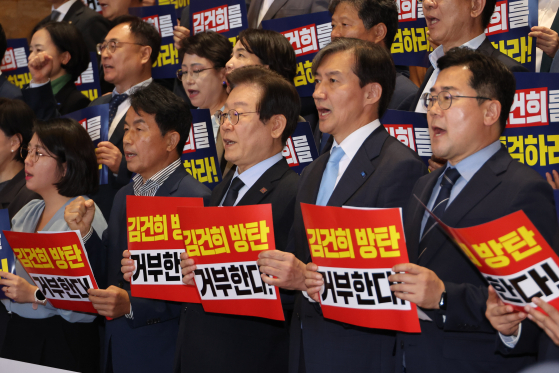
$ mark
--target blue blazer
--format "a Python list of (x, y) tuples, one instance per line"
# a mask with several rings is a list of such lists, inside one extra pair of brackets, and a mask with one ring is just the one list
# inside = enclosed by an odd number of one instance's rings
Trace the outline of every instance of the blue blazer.
[[(133, 184), (131, 183), (121, 189), (116, 195), (113, 206), (108, 228), (103, 234), (103, 241), (95, 234), (87, 241), (86, 247), (89, 251), (89, 246), (102, 245), (107, 248), (108, 264), (108, 271), (107, 286), (114, 285), (123, 288), (129, 292), (133, 313), (133, 320), (128, 320), (123, 316), (119, 318), (106, 322), (106, 331), (104, 344), (104, 356), (103, 371), (107, 371), (107, 366), (111, 361), (107, 361), (107, 356), (112, 356), (112, 368), (115, 373), (136, 371), (143, 372), (171, 372), (174, 359), (179, 317), (181, 307), (179, 303), (167, 301), (142, 298), (137, 298), (130, 296), (130, 284), (124, 280), (121, 271), (122, 253), (127, 247), (126, 195), (134, 195)], [(178, 167), (158, 190), (155, 196), (166, 197), (199, 197), (204, 199), (204, 205), (208, 204), (211, 192), (207, 187), (200, 183), (187, 173), (183, 167)]]

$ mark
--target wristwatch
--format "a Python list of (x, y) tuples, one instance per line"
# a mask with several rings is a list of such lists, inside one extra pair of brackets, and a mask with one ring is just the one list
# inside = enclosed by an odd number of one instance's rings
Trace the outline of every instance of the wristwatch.
[(441, 297), (439, 303), (439, 308), (442, 310), (446, 310), (447, 306), (447, 292), (445, 291), (443, 291), (441, 295)]
[(37, 288), (34, 294), (35, 299), (35, 303), (37, 303), (43, 305), (43, 306), (46, 305), (47, 300), (43, 293)]

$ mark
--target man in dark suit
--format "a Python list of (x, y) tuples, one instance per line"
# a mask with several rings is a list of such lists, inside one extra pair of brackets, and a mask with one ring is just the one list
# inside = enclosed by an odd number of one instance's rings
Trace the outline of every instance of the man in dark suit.
[(117, 193), (108, 229), (103, 233), (103, 241), (91, 231), (90, 224), (94, 214), (93, 203), (79, 198), (66, 208), (65, 219), (72, 229), (80, 230), (88, 250), (107, 250), (108, 279), (99, 282), (100, 289), (90, 289), (90, 299), (100, 315), (114, 318), (106, 323), (104, 364), (103, 371), (116, 373), (134, 371), (157, 372), (170, 372), (173, 362), (180, 310), (180, 303), (131, 297), (129, 283), (123, 281), (121, 270), (122, 253), (127, 246), (126, 195), (146, 196), (199, 197), (207, 201), (210, 195), (209, 189), (189, 175), (181, 164), (180, 156), (190, 130), (192, 119), (188, 106), (170, 92), (157, 84), (152, 84), (146, 88), (140, 89), (131, 95), (131, 107), (127, 113), (125, 121), (124, 150), (129, 171), (137, 173), (134, 179)]
[(420, 95), (428, 93), (435, 82), (438, 75), (437, 60), (453, 47), (464, 46), (500, 60), (513, 72), (529, 72), (526, 68), (516, 61), (494, 48), (491, 43), (486, 37), (484, 31), (488, 25), (495, 8), (496, 0), (470, 2), (466, 0), (446, 0), (442, 2), (428, 0), (423, 2), (423, 11), (432, 40), (439, 45), (429, 56), (431, 64), (417, 93), (408, 110), (426, 113), (425, 109), (420, 101)]
[[(548, 242), (552, 242), (558, 229), (552, 189), (543, 178), (527, 166), (513, 160), (498, 139), (504, 130), (515, 91), (515, 78), (505, 64), (496, 59), (465, 48), (455, 48), (438, 60), (440, 74), (425, 101), (433, 154), (448, 160), (447, 165), (420, 179), (412, 192), (447, 225), (459, 228), (468, 227), (488, 222), (520, 210), (524, 211)], [(472, 263), (444, 233), (414, 197), (410, 201), (404, 218), (406, 237), (410, 263), (395, 266), (390, 281), (399, 283), (390, 287), (397, 297), (416, 303), (432, 321), (421, 321), (421, 334), (398, 333), (396, 345), (396, 372), (401, 372), (404, 366), (407, 373), (424, 372), (509, 372), (518, 370), (534, 360), (528, 356), (504, 356), (495, 352), (495, 330), (485, 316), (487, 293), (486, 281)]]
[(288, 17), (305, 14), (327, 11), (330, 0), (252, 0), (247, 2), (248, 10), (247, 16), (248, 20), (249, 28), (261, 28), (261, 21)]
[(278, 278), (267, 280), (284, 288), (298, 290), (290, 333), (290, 351), (289, 372), (349, 371), (354, 372), (387, 372), (393, 369), (392, 353), (395, 333), (352, 326), (323, 318), (319, 304), (311, 303), (307, 295), (306, 275), (318, 276), (317, 283), (322, 284), (315, 265), (305, 266), (311, 259), (300, 203), (334, 206), (376, 207), (383, 208), (404, 206), (417, 179), (426, 173), (426, 168), (416, 153), (389, 135), (379, 120), (388, 107), (394, 89), (395, 71), (389, 52), (382, 46), (357, 39), (338, 38), (318, 53), (313, 62), (313, 71), (316, 86), (313, 96), (318, 110), (320, 131), (333, 135), (333, 148), (321, 156), (304, 170), (300, 179), (296, 201), (294, 221), (287, 250), (296, 255), (288, 260), (269, 253), (259, 261), (262, 271)]
[[(209, 206), (232, 206), (272, 204), (272, 211), (276, 251), (280, 253), (285, 250), (293, 216), (298, 176), (288, 165), (281, 153), (285, 143), (296, 127), (300, 105), (299, 97), (294, 87), (278, 74), (260, 66), (248, 66), (237, 69), (226, 77), (232, 89), (225, 105), (225, 109), (219, 116), (226, 159), (236, 165), (212, 192)], [(181, 317), (174, 372), (241, 372), (245, 373), (272, 372), (286, 372), (288, 355), (288, 332), (287, 327), (290, 310), (290, 294), (281, 292), (287, 322), (282, 322), (253, 317), (210, 313), (205, 312), (201, 304), (184, 303)], [(185, 252), (180, 256), (184, 283), (193, 285), (195, 262)], [(134, 270), (134, 261), (127, 259), (129, 253), (124, 253), (122, 272), (128, 281)]]
[[(395, 0), (368, 0), (364, 1), (352, 0), (333, 0), (330, 5), (329, 9), (332, 14), (332, 38), (341, 37), (352, 37), (377, 43), (385, 47), (389, 52), (393, 41), (398, 28), (398, 8)], [(404, 75), (397, 71), (396, 76), (396, 81), (394, 93), (387, 109), (407, 110), (416, 94), (418, 87), (409, 79)]]
[[(123, 155), (123, 142), (125, 115), (130, 106), (129, 96), (137, 89), (149, 85), (153, 80), (151, 76), (151, 67), (158, 57), (161, 41), (161, 37), (155, 28), (137, 17), (129, 16), (122, 16), (115, 20), (115, 25), (110, 31), (101, 46), (100, 50), (105, 80), (116, 86), (111, 95), (102, 96), (94, 100), (89, 106), (109, 104), (109, 141), (100, 142), (96, 151), (98, 162), (109, 167), (109, 184), (101, 185), (97, 194), (92, 197), (103, 213), (106, 219), (109, 220), (114, 197), (117, 191), (130, 181), (131, 174), (128, 170)], [(37, 62), (36, 71), (34, 78), (38, 81), (32, 81), (28, 89), (23, 90), (24, 99), (34, 110), (38, 119), (44, 120), (61, 115), (56, 111), (56, 103), (48, 80), (49, 72), (52, 68), (52, 61), (46, 60)]]
[[(22, 99), (22, 94), (19, 88), (8, 81), (5, 76), (3, 76), (0, 70), (0, 97), (12, 99)], [(0, 61), (2, 61), (6, 52), (7, 48), (7, 41), (5, 33), (1, 24), (0, 25)]]
[(75, 26), (81, 33), (85, 41), (88, 51), (92, 52), (96, 52), (96, 45), (102, 42), (110, 28), (110, 22), (98, 13), (88, 7), (80, 0), (51, 0), (52, 6), (51, 14), (40, 21), (40, 24), (50, 21), (67, 22)]

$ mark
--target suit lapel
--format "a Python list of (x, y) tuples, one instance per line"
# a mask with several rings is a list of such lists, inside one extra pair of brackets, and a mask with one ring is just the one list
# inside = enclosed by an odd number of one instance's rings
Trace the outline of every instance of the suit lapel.
[(122, 142), (124, 134), (124, 124), (126, 115), (122, 117), (122, 118), (117, 125), (110, 138), (109, 141), (114, 144), (117, 144)]
[(368, 179), (374, 173), (375, 167), (370, 162), (380, 154), (380, 151), (384, 143), (389, 136), (383, 125), (380, 125), (363, 143), (351, 161), (335, 188), (328, 202), (327, 206), (342, 206)]
[(272, 19), (275, 15), (285, 4), (288, 0), (274, 0), (274, 1), (266, 13), (263, 18), (263, 20), (268, 20)]
[[(501, 183), (499, 176), (502, 172), (505, 172), (512, 159), (506, 150), (501, 148), (493, 157), (484, 164), (447, 208), (442, 218), (443, 222), (451, 227), (458, 227), (462, 219), (475, 207), (482, 202), (485, 197)], [(430, 246), (425, 252), (421, 259), (423, 264), (428, 263), (442, 246), (446, 239), (446, 235), (441, 233), (436, 235), (429, 243)]]
[(157, 191), (155, 196), (171, 196), (178, 188), (180, 182), (186, 175), (186, 171), (184, 167), (179, 166), (165, 181)]
[(249, 8), (247, 16), (249, 24), (249, 28), (257, 28), (258, 17), (262, 4), (262, 0), (252, 0), (250, 5)]
[(290, 169), (285, 158), (283, 158), (263, 173), (260, 177), (241, 199), (238, 203), (238, 205), (254, 205), (259, 204), (262, 199), (269, 194), (276, 187), (276, 181), (280, 179)]
[(327, 163), (329, 159), (330, 153), (326, 153), (320, 156), (305, 169), (305, 173), (307, 173), (305, 179), (305, 188), (298, 191), (300, 195), (300, 202), (304, 203), (315, 204), (318, 195), (319, 189), (324, 171)]
[(80, 2), (82, 1), (75, 1), (69, 9), (65, 16), (63, 20), (75, 25), (79, 22), (79, 15), (84, 12), (83, 11), (85, 6)]

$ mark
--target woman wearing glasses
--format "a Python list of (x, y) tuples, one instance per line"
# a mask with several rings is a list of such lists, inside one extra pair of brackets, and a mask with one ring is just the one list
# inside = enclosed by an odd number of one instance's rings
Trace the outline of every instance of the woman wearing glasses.
[[(179, 52), (179, 57), (182, 62), (181, 69), (177, 71), (177, 77), (182, 83), (186, 93), (193, 106), (202, 109), (209, 109), (212, 116), (212, 121), (214, 138), (218, 138), (219, 130), (219, 124), (214, 116), (215, 111), (222, 110), (228, 95), (226, 89), (225, 78), (226, 70), (225, 65), (231, 56), (232, 46), (227, 37), (212, 31), (205, 31), (181, 40)], [(219, 150), (217, 156), (221, 156)]]
[[(30, 45), (29, 68), (32, 78), (31, 84), (41, 84), (50, 82), (57, 105), (58, 112), (63, 115), (88, 107), (90, 100), (78, 91), (74, 83), (83, 71), (87, 69), (90, 62), (90, 57), (84, 40), (79, 30), (73, 25), (63, 22), (49, 22), (39, 26), (34, 30)], [(51, 67), (50, 71), (42, 69), (45, 65)]]
[[(6, 332), (6, 341), (0, 353), (0, 357), (80, 372), (96, 372), (99, 367), (99, 336), (96, 315), (53, 308), (33, 283), (20, 263), (16, 261), (16, 275), (0, 271), (0, 284), (8, 299), (1, 300), (7, 310), (12, 313)], [(86, 130), (73, 119), (55, 119), (35, 125), (33, 135), (27, 148), (21, 148), (21, 155), (25, 162), (25, 176), (27, 188), (39, 194), (44, 200), (32, 200), (19, 211), (12, 220), (12, 230), (20, 232), (65, 231), (70, 230), (64, 219), (64, 207), (80, 195), (87, 199), (86, 195), (94, 192), (98, 186), (98, 168), (93, 144)], [(89, 252), (88, 257), (95, 276), (100, 282), (105, 279), (103, 253)], [(100, 236), (108, 225), (97, 207), (92, 227)]]

